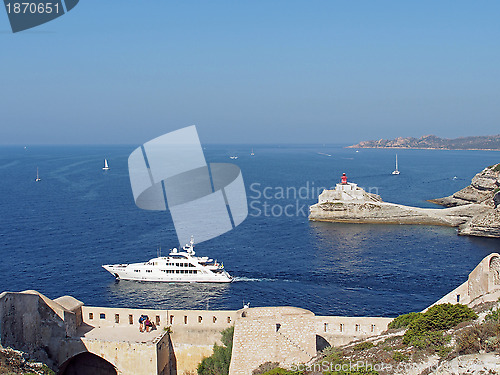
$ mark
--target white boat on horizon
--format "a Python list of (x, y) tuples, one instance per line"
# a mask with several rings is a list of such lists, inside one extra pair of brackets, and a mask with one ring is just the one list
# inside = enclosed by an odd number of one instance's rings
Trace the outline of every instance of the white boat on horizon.
[(36, 177), (35, 182), (37, 182), (41, 181), (41, 178), (39, 176), (39, 171), (37, 166), (37, 173)]
[(398, 157), (396, 153), (395, 168), (395, 169), (392, 173), (392, 175), (399, 175), (400, 173), (400, 171), (398, 169)]
[(218, 283), (229, 283), (233, 281), (233, 277), (225, 270), (223, 265), (207, 257), (199, 257), (195, 256), (194, 247), (194, 241), (192, 237), (190, 243), (185, 245), (179, 250), (175, 248), (171, 250), (168, 256), (154, 258), (144, 263), (105, 265), (101, 266), (113, 275), (116, 279), (157, 282), (187, 282)]
[(104, 167), (101, 169), (105, 170), (109, 170), (110, 169), (108, 163), (107, 159), (104, 159)]
[(253, 147), (250, 155), (253, 156), (255, 155), (254, 152)]

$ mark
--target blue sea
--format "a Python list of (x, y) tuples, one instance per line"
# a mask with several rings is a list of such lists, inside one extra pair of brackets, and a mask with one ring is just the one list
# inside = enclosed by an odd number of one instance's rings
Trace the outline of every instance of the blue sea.
[[(308, 206), (315, 203), (321, 188), (335, 186), (343, 172), (347, 173), (349, 180), (378, 194), (386, 201), (423, 207), (436, 207), (425, 200), (449, 195), (469, 184), (472, 177), (487, 166), (500, 162), (500, 152), (482, 151), (398, 150), (400, 176), (393, 176), (395, 150), (348, 149), (334, 145), (206, 145), (204, 150), (207, 162), (233, 162), (241, 168), (250, 205), (248, 218), (235, 229), (219, 237), (195, 246), (196, 254), (209, 256), (222, 262), (236, 280), (229, 285), (152, 283), (117, 281), (102, 268), (102, 264), (140, 262), (155, 257), (160, 246), (165, 251), (178, 245), (169, 212), (142, 211), (135, 206), (129, 182), (127, 164), (128, 155), (136, 146), (1, 146), (0, 154), (0, 291), (38, 290), (51, 298), (70, 294), (88, 305), (171, 309), (238, 309), (248, 300), (252, 306), (288, 305), (306, 308), (317, 314), (363, 316), (393, 316), (412, 311), (420, 311), (462, 283), (481, 259), (492, 252), (500, 252), (500, 240), (457, 236), (455, 228), (430, 226), (344, 224), (308, 222)], [(104, 157), (108, 159), (111, 171), (102, 171)], [(37, 166), (42, 180), (35, 184)], [(256, 156), (249, 156), (252, 147)]]

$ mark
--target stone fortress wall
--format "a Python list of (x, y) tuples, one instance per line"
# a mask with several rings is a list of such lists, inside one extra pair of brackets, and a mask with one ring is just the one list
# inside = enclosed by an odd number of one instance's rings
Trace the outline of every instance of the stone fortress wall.
[[(59, 374), (72, 374), (77, 367), (82, 374), (95, 374), (95, 368), (101, 369), (100, 374), (147, 375), (155, 374), (166, 375), (182, 375), (195, 373), (201, 358), (211, 355), (214, 343), (220, 343), (221, 331), (231, 326), (235, 327), (230, 375), (250, 375), (253, 370), (266, 361), (277, 362), (285, 366), (294, 363), (307, 363), (316, 355), (317, 351), (331, 345), (341, 345), (380, 334), (386, 330), (392, 318), (317, 316), (309, 310), (292, 307), (268, 307), (246, 308), (237, 311), (213, 310), (163, 310), (90, 307), (68, 295), (52, 300), (35, 291), (21, 292), (5, 292), (0, 295), (0, 344), (28, 352), (33, 359), (40, 360), (59, 370)], [(493, 253), (483, 259), (469, 275), (468, 280), (436, 303), (464, 303), (472, 306), (487, 301), (495, 301), (500, 295), (500, 254)], [(141, 314), (147, 314), (156, 324), (158, 329), (148, 333), (140, 333), (138, 319)], [(86, 363), (91, 363), (90, 371), (84, 372)]]
[(436, 302), (432, 305), (447, 303), (460, 303), (465, 304), (471, 307), (478, 305), (484, 302), (490, 302), (498, 300), (500, 296), (500, 255), (497, 253), (492, 253), (484, 258), (474, 269), (468, 276), (468, 280)]

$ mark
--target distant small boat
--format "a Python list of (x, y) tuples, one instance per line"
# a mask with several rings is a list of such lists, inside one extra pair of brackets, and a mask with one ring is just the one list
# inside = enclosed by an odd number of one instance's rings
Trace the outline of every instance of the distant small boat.
[(238, 159), (238, 156), (230, 156), (230, 159)]
[(255, 155), (253, 149), (253, 147), (250, 155), (253, 156)]
[(37, 175), (35, 181), (37, 182), (41, 181), (41, 178), (39, 176), (39, 171), (37, 166)]
[(400, 171), (398, 169), (398, 158), (396, 153), (395, 168), (395, 169), (392, 173), (392, 175), (399, 175), (400, 173)]
[(101, 169), (105, 170), (109, 170), (110, 169), (108, 165), (107, 159), (104, 159), (104, 167)]

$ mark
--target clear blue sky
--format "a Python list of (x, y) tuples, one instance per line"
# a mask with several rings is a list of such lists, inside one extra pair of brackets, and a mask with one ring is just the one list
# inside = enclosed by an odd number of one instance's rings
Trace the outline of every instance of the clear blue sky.
[(252, 0), (242, 1), (82, 0), (71, 12), (50, 23), (12, 35), (5, 10), (0, 8), (0, 144), (65, 143), (141, 143), (164, 133), (196, 123), (202, 141), (209, 143), (354, 143), (362, 140), (431, 134), (447, 137), (500, 134), (500, 1), (416, 1)]

